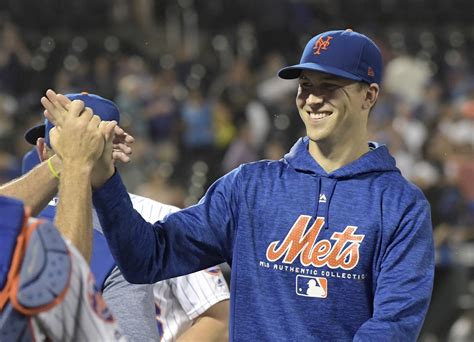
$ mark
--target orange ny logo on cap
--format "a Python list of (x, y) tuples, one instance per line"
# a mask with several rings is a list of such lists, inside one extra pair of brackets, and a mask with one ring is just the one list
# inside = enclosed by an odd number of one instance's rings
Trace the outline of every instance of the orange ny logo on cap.
[(368, 76), (374, 77), (375, 75), (373, 68), (369, 66), (368, 69)]
[(331, 36), (327, 36), (325, 41), (322, 36), (317, 40), (313, 48), (314, 52), (315, 55), (319, 55), (321, 50), (327, 50), (333, 37)]

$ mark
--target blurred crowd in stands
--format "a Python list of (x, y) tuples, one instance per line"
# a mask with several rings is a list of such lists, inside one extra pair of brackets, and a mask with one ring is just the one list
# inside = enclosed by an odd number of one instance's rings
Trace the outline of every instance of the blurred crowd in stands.
[(132, 164), (119, 167), (130, 192), (182, 207), (195, 203), (216, 178), (240, 164), (263, 158), (279, 160), (304, 130), (295, 107), (296, 82), (279, 80), (275, 73), (287, 63), (296, 63), (307, 38), (322, 31), (350, 27), (373, 38), (382, 49), (386, 66), (382, 93), (370, 119), (372, 139), (387, 144), (403, 174), (423, 189), (431, 204), (438, 266), (432, 304), (421, 339), (426, 341), (459, 340), (474, 324), (474, 27), (470, 14), (471, 1), (418, 1), (364, 0), (352, 8), (343, 7), (343, 1), (322, 1), (315, 5), (310, 1), (195, 1), (191, 0), (163, 1), (144, 0), (107, 2), (103, 0), (72, 2), (16, 0), (0, 4), (0, 181), (4, 182), (20, 175), (22, 155), (31, 148), (22, 138), (26, 129), (42, 121), (40, 98), (48, 87), (63, 93), (87, 91), (114, 100), (121, 111), (121, 126), (136, 137)]

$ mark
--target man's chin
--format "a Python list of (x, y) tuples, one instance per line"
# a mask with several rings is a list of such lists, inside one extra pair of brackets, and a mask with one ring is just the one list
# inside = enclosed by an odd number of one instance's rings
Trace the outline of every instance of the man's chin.
[(319, 132), (307, 132), (307, 136), (309, 139), (311, 141), (315, 143), (321, 143), (325, 141), (323, 140), (326, 140), (324, 135), (323, 135)]

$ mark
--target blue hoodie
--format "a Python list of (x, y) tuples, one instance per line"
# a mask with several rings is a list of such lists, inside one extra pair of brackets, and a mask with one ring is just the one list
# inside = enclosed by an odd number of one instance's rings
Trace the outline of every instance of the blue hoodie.
[(226, 261), (232, 266), (230, 337), (232, 341), (327, 341), (332, 340), (385, 341), (416, 341), (430, 300), (434, 270), (434, 253), (429, 205), (421, 191), (402, 177), (386, 147), (371, 145), (371, 150), (355, 161), (329, 174), (322, 169), (308, 152), (308, 138), (299, 140), (281, 161), (261, 161), (243, 165), (215, 182), (198, 204), (173, 214), (153, 225), (146, 223), (134, 209), (117, 172), (100, 190), (94, 192), (94, 203), (108, 243), (122, 273), (129, 282), (150, 283), (199, 270)]

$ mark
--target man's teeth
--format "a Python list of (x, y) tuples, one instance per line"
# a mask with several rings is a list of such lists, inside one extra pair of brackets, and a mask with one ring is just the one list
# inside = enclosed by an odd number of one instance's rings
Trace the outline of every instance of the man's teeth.
[(318, 113), (311, 113), (313, 112), (309, 113), (310, 117), (310, 118), (315, 119), (321, 119), (325, 117), (330, 115), (330, 113), (328, 112), (320, 113), (322, 112)]

